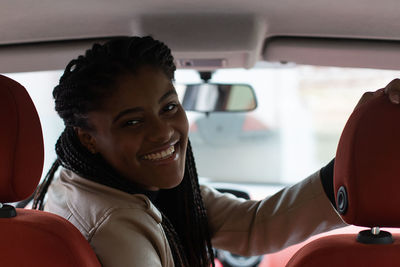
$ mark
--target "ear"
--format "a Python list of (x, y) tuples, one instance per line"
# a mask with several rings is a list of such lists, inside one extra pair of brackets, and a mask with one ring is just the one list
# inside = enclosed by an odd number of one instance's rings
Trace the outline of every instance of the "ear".
[(93, 154), (97, 153), (96, 146), (96, 141), (94, 137), (87, 131), (82, 129), (83, 128), (76, 127), (75, 130), (80, 141), (83, 146), (85, 147)]

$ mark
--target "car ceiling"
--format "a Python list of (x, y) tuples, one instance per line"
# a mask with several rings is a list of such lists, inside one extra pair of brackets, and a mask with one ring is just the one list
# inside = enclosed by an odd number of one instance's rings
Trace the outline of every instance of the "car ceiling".
[[(183, 67), (188, 61), (199, 66), (187, 66), (199, 69), (225, 67), (251, 67), (258, 60), (285, 61), (325, 65), (327, 64), (372, 67), (375, 60), (359, 59), (381, 49), (380, 56), (388, 59), (398, 52), (400, 36), (399, 10), (400, 4), (397, 0), (336, 0), (304, 0), (300, 1), (288, 0), (168, 0), (149, 0), (143, 1), (121, 0), (108, 1), (100, 0), (71, 0), (65, 1), (43, 0), (2, 0), (0, 12), (0, 72), (58, 68), (65, 65), (65, 59), (87, 48), (92, 38), (100, 38), (125, 35), (152, 35), (168, 44)], [(339, 52), (347, 49), (346, 43), (350, 38), (352, 42), (349, 54), (358, 52), (357, 40), (364, 49), (349, 63), (348, 56), (331, 63)], [(42, 58), (50, 48), (61, 56), (47, 59)], [(396, 63), (387, 63), (383, 60), (378, 66), (385, 68), (400, 68)], [(210, 59), (217, 59), (221, 61), (204, 67), (202, 62), (195, 59), (204, 60), (208, 64)], [(300, 43), (307, 49), (292, 49), (293, 45), (288, 44), (289, 39), (295, 44)], [(24, 56), (37, 62), (22, 67)], [(70, 42), (49, 43), (42, 42), (66, 40)], [(320, 54), (316, 53), (315, 47), (319, 48)], [(81, 40), (79, 44), (70, 40)], [(321, 37), (327, 44), (321, 43)], [(274, 40), (270, 48), (270, 40)], [(331, 55), (326, 57), (320, 53)]]

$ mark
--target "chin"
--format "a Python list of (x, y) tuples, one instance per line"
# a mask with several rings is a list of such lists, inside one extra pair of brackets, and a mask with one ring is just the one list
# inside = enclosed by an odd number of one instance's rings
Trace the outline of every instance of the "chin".
[(159, 187), (161, 189), (172, 189), (180, 185), (183, 180), (183, 177), (177, 180), (173, 181), (171, 181), (171, 180), (164, 184)]

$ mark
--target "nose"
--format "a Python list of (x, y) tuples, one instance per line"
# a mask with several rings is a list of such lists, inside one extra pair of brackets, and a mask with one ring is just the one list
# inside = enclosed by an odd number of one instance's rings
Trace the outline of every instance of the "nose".
[(174, 133), (174, 130), (172, 126), (168, 121), (158, 118), (156, 119), (152, 119), (150, 124), (149, 122), (147, 132), (147, 138), (150, 142), (162, 144), (168, 142), (172, 137)]

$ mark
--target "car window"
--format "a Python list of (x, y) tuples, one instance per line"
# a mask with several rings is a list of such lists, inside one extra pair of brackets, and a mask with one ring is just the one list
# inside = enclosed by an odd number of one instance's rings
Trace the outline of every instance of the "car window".
[[(246, 83), (251, 85), (256, 93), (258, 105), (256, 110), (248, 112), (202, 114), (194, 112), (188, 112), (190, 131), (190, 138), (195, 156), (198, 172), (203, 182), (245, 184), (257, 188), (259, 184), (274, 185), (272, 191), (301, 180), (326, 164), (334, 157), (340, 134), (348, 117), (364, 91), (376, 90), (384, 86), (397, 75), (397, 71), (385, 70), (359, 69), (294, 65), (269, 65), (265, 63), (260, 63), (251, 69), (228, 69), (215, 71), (211, 82), (234, 83)], [(55, 111), (51, 93), (62, 73), (60, 70), (40, 72), (5, 74), (11, 78), (17, 80), (26, 87), (36, 106), (42, 123), (45, 145), (45, 156), (44, 175), (55, 159), (54, 145), (64, 126)], [(178, 92), (182, 96), (182, 84), (202, 82), (197, 72), (190, 70), (177, 70), (175, 83)], [(267, 194), (264, 188), (262, 194)], [(254, 198), (264, 197), (261, 195)]]
[[(281, 185), (294, 184), (295, 183), (317, 171), (334, 157), (341, 132), (351, 112), (364, 92), (376, 90), (383, 87), (398, 75), (397, 71), (354, 68), (323, 67), (299, 65), (292, 65), (276, 67), (261, 63), (252, 69), (229, 69), (216, 71), (211, 82), (232, 83), (246, 83), (252, 86), (257, 96), (258, 106), (256, 110), (244, 113), (215, 113), (207, 114), (188, 112), (190, 124), (190, 136), (199, 174), (204, 181), (237, 183), (253, 185), (250, 191), (254, 193), (259, 184)], [(195, 83), (201, 80), (195, 71), (177, 71), (176, 83)], [(262, 192), (255, 198), (262, 198), (265, 194), (266, 187), (260, 187)]]

